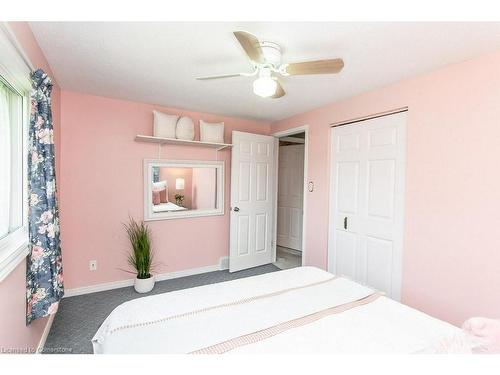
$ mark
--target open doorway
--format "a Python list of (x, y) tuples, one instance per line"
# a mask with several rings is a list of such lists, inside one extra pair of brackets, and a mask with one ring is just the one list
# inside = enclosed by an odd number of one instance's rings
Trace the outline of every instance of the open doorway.
[(275, 265), (282, 269), (287, 269), (302, 266), (304, 262), (304, 212), (305, 176), (307, 140), (307, 129), (301, 128), (276, 134), (278, 147), (277, 178), (277, 204), (276, 227), (276, 260)]

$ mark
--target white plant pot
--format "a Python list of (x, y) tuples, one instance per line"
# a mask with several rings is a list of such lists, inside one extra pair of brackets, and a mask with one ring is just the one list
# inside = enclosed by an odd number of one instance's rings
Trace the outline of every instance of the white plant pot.
[(149, 277), (151, 278), (146, 279), (142, 279), (136, 278), (134, 284), (134, 288), (136, 292), (141, 293), (146, 293), (150, 292), (153, 288), (155, 284), (155, 281), (154, 276)]

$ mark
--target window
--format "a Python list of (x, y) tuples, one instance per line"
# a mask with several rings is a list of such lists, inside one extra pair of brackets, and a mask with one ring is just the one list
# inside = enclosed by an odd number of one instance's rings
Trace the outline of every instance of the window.
[(0, 214), (0, 240), (6, 237), (23, 226), (23, 130), (23, 126), (22, 122), (23, 116), (22, 105), (23, 97), (6, 83), (0, 76), (0, 207), (2, 207)]
[(0, 23), (0, 49), (2, 53), (0, 57), (0, 282), (28, 255), (28, 234), (27, 215), (28, 211), (27, 188), (27, 133), (29, 118), (28, 108), (30, 84), (29, 75), (30, 71), (13, 42), (5, 23)]

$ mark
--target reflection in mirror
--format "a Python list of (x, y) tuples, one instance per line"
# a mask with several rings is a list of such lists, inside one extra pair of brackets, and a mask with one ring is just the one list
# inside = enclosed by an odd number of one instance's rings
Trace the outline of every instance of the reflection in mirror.
[(222, 201), (223, 191), (217, 187), (222, 186), (222, 173), (223, 165), (219, 162), (177, 161), (156, 161), (145, 161), (145, 174), (148, 178), (145, 195), (146, 201), (145, 219), (150, 220), (179, 217), (194, 216), (201, 216), (223, 214), (223, 206)]
[(153, 167), (152, 195), (153, 205), (153, 212), (175, 211), (186, 210), (214, 210), (217, 206), (217, 174), (216, 168), (183, 168), (161, 167)]

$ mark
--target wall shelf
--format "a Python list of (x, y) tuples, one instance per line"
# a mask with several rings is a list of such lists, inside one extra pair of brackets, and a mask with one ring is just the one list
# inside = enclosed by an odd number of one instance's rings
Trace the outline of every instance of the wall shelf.
[(136, 135), (135, 140), (137, 142), (155, 143), (163, 145), (164, 144), (181, 145), (196, 146), (200, 147), (213, 148), (218, 151), (222, 150), (226, 148), (230, 148), (234, 145), (230, 144), (205, 142), (197, 141), (192, 141), (179, 139), (165, 138), (152, 136), (140, 135)]

